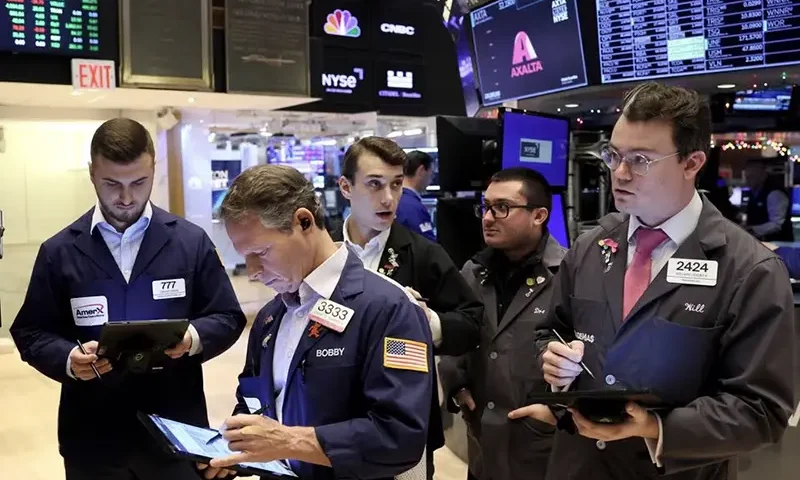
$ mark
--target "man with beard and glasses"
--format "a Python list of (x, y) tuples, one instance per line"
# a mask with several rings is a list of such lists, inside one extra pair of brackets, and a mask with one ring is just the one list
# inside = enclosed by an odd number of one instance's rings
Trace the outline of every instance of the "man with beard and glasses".
[[(192, 463), (164, 456), (137, 418), (137, 412), (156, 414), (198, 426), (209, 426), (203, 386), (202, 363), (226, 351), (241, 336), (246, 320), (213, 244), (202, 229), (149, 203), (154, 179), (154, 146), (148, 131), (140, 124), (130, 119), (116, 118), (103, 123), (94, 134), (90, 150), (90, 177), (97, 195), (97, 205), (40, 246), (24, 302), (10, 330), (23, 360), (51, 379), (61, 383), (58, 432), (59, 450), (64, 459), (67, 480), (96, 479), (178, 480), (199, 478)], [(164, 351), (161, 369), (145, 369), (145, 373), (134, 373), (125, 362), (116, 363), (97, 354), (99, 336), (103, 325), (109, 322), (187, 318), (191, 322), (182, 340)]]

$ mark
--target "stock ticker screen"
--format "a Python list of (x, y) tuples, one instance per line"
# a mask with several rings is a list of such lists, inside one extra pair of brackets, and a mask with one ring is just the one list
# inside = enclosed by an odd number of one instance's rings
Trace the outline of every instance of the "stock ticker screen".
[(470, 18), (475, 48), (476, 69), (480, 86), (481, 97), (483, 105), (494, 105), (509, 100), (546, 94), (587, 85), (586, 74), (576, 0), (499, 0), (470, 12)]
[(788, 65), (800, 62), (800, 0), (596, 0), (601, 73), (601, 83), (608, 83), (676, 76)]
[(0, 0), (0, 51), (25, 52), (39, 52), (53, 54), (96, 56), (101, 52), (99, 6), (100, 0)]

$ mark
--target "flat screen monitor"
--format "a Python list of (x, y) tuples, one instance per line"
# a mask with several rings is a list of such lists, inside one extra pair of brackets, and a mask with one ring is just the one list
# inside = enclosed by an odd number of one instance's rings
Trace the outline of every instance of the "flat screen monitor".
[(551, 236), (555, 239), (565, 248), (570, 248), (570, 241), (568, 232), (567, 217), (566, 209), (563, 200), (563, 195), (560, 193), (556, 193), (552, 195), (552, 207), (548, 223), (548, 228)]
[(438, 157), (438, 177), (441, 190), (445, 192), (474, 191), (483, 190), (492, 174), (500, 169), (496, 148), (498, 127), (495, 119), (446, 116), (436, 116), (436, 126)]
[(536, 96), (586, 86), (587, 80), (576, 0), (499, 0), (472, 11), (470, 17), (478, 78), (483, 105), (494, 105), (510, 100)]
[[(598, 34), (601, 74), (601, 82), (605, 84), (686, 75), (723, 72), (790, 65), (800, 63), (800, 51), (796, 46), (800, 41), (800, 7), (796, 2), (699, 0), (688, 2), (665, 1), (645, 2), (623, 2), (612, 0), (596, 0)], [(639, 8), (632, 3), (642, 3)]]
[(794, 186), (791, 191), (791, 214), (794, 216), (800, 216), (800, 187)]
[(519, 167), (526, 167), (540, 172), (552, 187), (566, 187), (568, 166), (570, 128), (568, 119), (564, 117), (507, 108), (501, 108), (499, 114), (499, 126), (500, 132), (498, 144), (502, 168)]
[(311, 86), (312, 95), (322, 98), (325, 102), (338, 103), (372, 104), (374, 91), (374, 77), (373, 64), (371, 56), (355, 51), (328, 49), (324, 51), (319, 67), (319, 71), (312, 70)]
[[(106, 2), (99, 0), (4, 0), (0, 9), (0, 51), (7, 51), (31, 53), (37, 52), (78, 57), (99, 57), (103, 51), (102, 40), (108, 38), (105, 32), (101, 38), (101, 17), (105, 9), (101, 4)], [(104, 13), (114, 14), (113, 10)]]
[[(733, 111), (781, 112), (785, 112), (789, 110), (791, 102), (793, 89), (792, 85), (788, 85), (780, 88), (757, 90), (751, 90), (737, 91), (732, 106)], [(800, 14), (800, 8), (798, 10)]]

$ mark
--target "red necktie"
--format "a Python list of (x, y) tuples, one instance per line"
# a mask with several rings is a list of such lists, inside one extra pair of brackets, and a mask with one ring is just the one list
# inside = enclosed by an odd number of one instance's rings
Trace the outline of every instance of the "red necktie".
[(666, 240), (668, 237), (663, 230), (639, 227), (635, 233), (636, 243), (636, 249), (632, 262), (625, 272), (624, 284), (623, 320), (626, 318), (636, 303), (647, 288), (650, 282), (651, 272), (651, 257), (653, 250)]

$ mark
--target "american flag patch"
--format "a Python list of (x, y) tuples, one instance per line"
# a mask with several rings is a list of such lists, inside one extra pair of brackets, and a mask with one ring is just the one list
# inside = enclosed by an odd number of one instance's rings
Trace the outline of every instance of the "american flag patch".
[(429, 367), (427, 353), (427, 344), (411, 340), (386, 337), (384, 343), (384, 367), (389, 368), (410, 370), (428, 373)]

